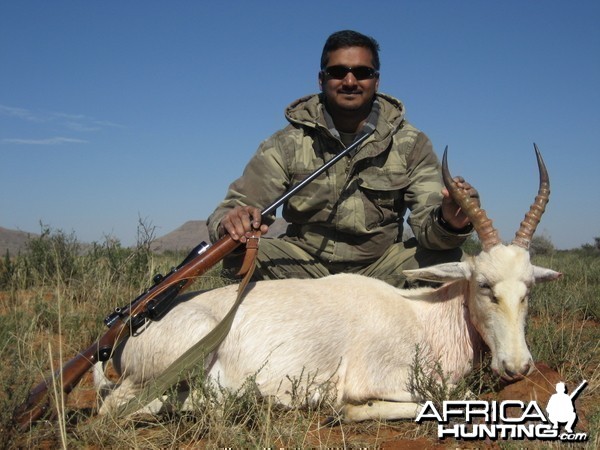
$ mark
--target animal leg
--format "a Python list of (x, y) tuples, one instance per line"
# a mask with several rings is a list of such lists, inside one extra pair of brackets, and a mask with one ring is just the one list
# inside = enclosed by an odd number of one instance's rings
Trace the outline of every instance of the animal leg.
[(115, 413), (122, 404), (135, 397), (139, 389), (127, 378), (109, 392), (104, 391), (105, 396), (99, 409), (98, 414), (102, 415), (106, 414)]
[[(120, 408), (131, 400), (135, 398), (139, 391), (137, 386), (125, 379), (123, 382), (104, 398), (102, 405), (99, 409), (98, 415), (111, 414), (116, 414)], [(172, 404), (172, 401), (167, 394), (153, 400), (149, 403), (145, 405), (139, 404), (140, 409), (131, 414), (131, 416), (142, 414), (154, 415), (167, 410), (166, 404)], [(177, 402), (183, 405), (185, 411), (192, 409), (189, 400), (189, 392), (177, 392)]]
[(103, 399), (116, 389), (117, 384), (108, 379), (105, 373), (106, 362), (99, 362), (94, 365), (93, 369), (93, 373), (94, 385), (99, 397)]

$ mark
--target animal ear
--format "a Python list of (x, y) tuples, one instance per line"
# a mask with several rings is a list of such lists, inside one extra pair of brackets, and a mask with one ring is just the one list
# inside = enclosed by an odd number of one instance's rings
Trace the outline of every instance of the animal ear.
[(410, 279), (415, 279), (438, 282), (444, 282), (462, 279), (469, 279), (471, 272), (470, 265), (466, 262), (458, 262), (439, 264), (434, 266), (411, 270), (404, 270), (403, 273)]
[(562, 277), (562, 273), (553, 270), (538, 266), (533, 265), (533, 274), (536, 282), (542, 282), (553, 281), (561, 277)]

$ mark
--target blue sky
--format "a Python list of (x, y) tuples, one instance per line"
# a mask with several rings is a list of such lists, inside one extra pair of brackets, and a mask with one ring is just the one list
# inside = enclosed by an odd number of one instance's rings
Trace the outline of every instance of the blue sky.
[(463, 175), (480, 190), (483, 205), (506, 241), (511, 239), (536, 193), (538, 180), (532, 142), (539, 145), (551, 175), (552, 198), (537, 232), (550, 238), (557, 248), (576, 248), (600, 235), (600, 197), (597, 184), (600, 161), (600, 1), (515, 1), (433, 0), (411, 1), (221, 1), (41, 1), (19, 0), (0, 3), (0, 226), (39, 233), (39, 222), (77, 235), (79, 241), (102, 241), (109, 234), (127, 245), (134, 244), (139, 217), (156, 227), (156, 236), (164, 235), (190, 220), (207, 218), (263, 139), (285, 125), (283, 109), (296, 98), (316, 92), (320, 53), (326, 37), (336, 30), (351, 28), (373, 36), (380, 42), (382, 66), (380, 90), (403, 100), (409, 121), (429, 135), (439, 155), (448, 144), (451, 172)]

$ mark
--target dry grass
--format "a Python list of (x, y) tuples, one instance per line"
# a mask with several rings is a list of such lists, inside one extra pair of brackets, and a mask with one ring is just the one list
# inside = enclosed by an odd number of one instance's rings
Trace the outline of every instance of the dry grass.
[[(184, 255), (155, 255), (150, 252), (143, 241), (135, 251), (123, 249), (117, 243), (109, 241), (84, 254), (66, 236), (49, 233), (34, 249), (34, 257), (20, 257), (0, 266), (0, 349), (3, 363), (0, 367), (0, 448), (171, 448), (222, 447), (245, 448), (384, 447), (405, 448), (409, 439), (414, 448), (433, 448), (437, 445), (450, 448), (468, 448), (473, 446), (456, 441), (438, 442), (434, 439), (436, 428), (429, 424), (418, 425), (410, 421), (383, 423), (342, 424), (335, 427), (321, 427), (323, 420), (336, 414), (327, 401), (312, 409), (288, 410), (280, 408), (269, 398), (262, 398), (250, 382), (238, 392), (215, 392), (206, 386), (202, 379), (191, 380), (205, 395), (194, 412), (166, 414), (158, 417), (139, 417), (134, 420), (95, 416), (96, 398), (88, 375), (69, 397), (55, 396), (60, 420), (43, 421), (25, 432), (19, 432), (12, 427), (12, 411), (25, 400), (31, 386), (95, 340), (104, 330), (103, 319), (110, 311), (134, 298), (145, 288), (153, 273), (168, 270), (179, 263)], [(555, 368), (568, 383), (578, 384), (583, 378), (590, 383), (579, 399), (590, 439), (587, 445), (591, 449), (600, 446), (600, 359), (598, 346), (600, 341), (600, 255), (594, 252), (572, 251), (537, 257), (536, 262), (563, 272), (565, 277), (559, 282), (536, 287), (531, 304), (528, 339), (534, 358)], [(489, 371), (484, 370), (468, 378), (464, 388), (479, 394), (490, 393), (498, 387)], [(216, 268), (198, 280), (198, 288), (214, 288), (225, 283)], [(499, 448), (523, 448), (523, 442), (498, 442)], [(548, 448), (548, 442), (527, 442), (527, 448)], [(440, 398), (460, 395), (455, 391), (436, 392)]]

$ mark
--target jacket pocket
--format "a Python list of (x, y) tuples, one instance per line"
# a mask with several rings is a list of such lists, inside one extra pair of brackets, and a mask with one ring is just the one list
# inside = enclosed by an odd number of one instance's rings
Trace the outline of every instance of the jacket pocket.
[(358, 176), (358, 185), (365, 212), (365, 225), (368, 230), (394, 222), (398, 221), (405, 209), (404, 200), (404, 190), (409, 185), (410, 181), (404, 171), (387, 168), (369, 167), (362, 171)]

